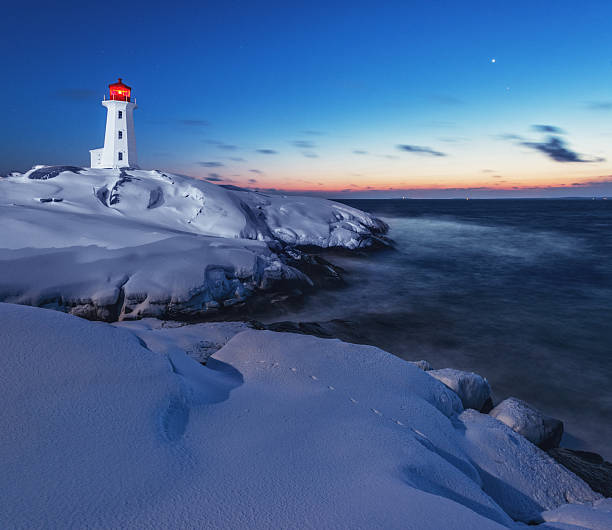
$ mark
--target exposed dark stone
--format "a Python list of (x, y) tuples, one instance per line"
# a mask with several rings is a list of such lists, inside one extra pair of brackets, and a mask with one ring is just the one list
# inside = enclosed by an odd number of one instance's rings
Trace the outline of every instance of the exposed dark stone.
[(562, 421), (555, 418), (546, 417), (544, 421), (545, 428), (551, 433), (549, 437), (541, 442), (538, 446), (544, 450), (554, 449), (558, 447), (562, 437), (564, 430), (564, 425)]
[(487, 414), (494, 408), (494, 404), (492, 399), (490, 395), (483, 405), (480, 411), (480, 412), (484, 414)]
[(95, 191), (96, 196), (101, 203), (105, 206), (108, 207), (108, 201), (109, 191), (107, 187), (103, 186)]
[(51, 179), (57, 177), (61, 173), (67, 171), (77, 174), (81, 172), (83, 168), (78, 167), (74, 166), (49, 166), (40, 168), (34, 171), (28, 175), (28, 178), (34, 180), (44, 180)]
[(311, 335), (323, 338), (332, 338), (332, 335), (325, 331), (321, 325), (315, 322), (300, 322), (282, 321), (263, 326), (266, 329), (277, 332), (287, 332)]
[(579, 451), (559, 447), (548, 450), (548, 454), (565, 467), (581, 478), (595, 491), (607, 497), (612, 497), (612, 463), (605, 461), (600, 455), (591, 452)]
[[(276, 332), (286, 332), (310, 335), (316, 336), (322, 338), (342, 338), (342, 330), (353, 328), (356, 324), (349, 321), (337, 319), (321, 322), (304, 322), (282, 321), (275, 322), (268, 324), (264, 324), (258, 321), (252, 320), (248, 321), (248, 324), (255, 329), (275, 331)], [(360, 343), (357, 339), (351, 342)]]
[(345, 271), (340, 267), (336, 266), (321, 256), (316, 254), (310, 254), (291, 247), (286, 247), (283, 251), (279, 253), (279, 256), (284, 263), (294, 268), (307, 275), (312, 281), (315, 287), (335, 285), (342, 285), (344, 281), (341, 274)]
[(149, 201), (147, 209), (153, 209), (158, 207), (164, 204), (164, 195), (160, 186), (150, 191)]
[(120, 178), (116, 182), (110, 192), (110, 196), (109, 205), (117, 205), (120, 201), (120, 196), (119, 191), (122, 186), (126, 183), (130, 182), (134, 180), (141, 180), (127, 173), (126, 169), (121, 169), (120, 174)]

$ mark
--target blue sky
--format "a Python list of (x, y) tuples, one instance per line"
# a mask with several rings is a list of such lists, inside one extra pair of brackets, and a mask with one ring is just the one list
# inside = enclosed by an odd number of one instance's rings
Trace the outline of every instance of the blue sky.
[(88, 150), (102, 146), (105, 112), (100, 102), (109, 84), (121, 75), (137, 97), (136, 128), (140, 165), (238, 185), (350, 196), (455, 196), (612, 195), (612, 3), (603, 1), (509, 2), (258, 2), (128, 3), (114, 7), (88, 3), (30, 4), (5, 8), (0, 61), (4, 75), (0, 90), (4, 106), (0, 171), (23, 170), (36, 163), (88, 165)]

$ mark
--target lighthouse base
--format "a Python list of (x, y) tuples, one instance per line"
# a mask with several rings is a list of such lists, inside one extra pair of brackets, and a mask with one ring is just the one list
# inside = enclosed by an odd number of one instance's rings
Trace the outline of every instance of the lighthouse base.
[(104, 168), (103, 161), (103, 156), (104, 148), (97, 148), (99, 149), (90, 150), (90, 155), (91, 159), (90, 166), (92, 168)]
[(113, 169), (120, 168), (141, 169), (138, 165), (133, 164), (129, 166), (127, 163), (113, 166), (109, 165), (104, 162), (104, 148), (97, 148), (99, 149), (90, 150), (90, 167), (96, 169)]

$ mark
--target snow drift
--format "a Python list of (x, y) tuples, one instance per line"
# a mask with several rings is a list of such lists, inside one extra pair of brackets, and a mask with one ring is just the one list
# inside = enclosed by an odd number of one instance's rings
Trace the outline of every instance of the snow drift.
[[(3, 393), (1, 420), (0, 527), (12, 527), (329, 528), (490, 529), (516, 526), (512, 517), (526, 522), (563, 521), (604, 528), (612, 516), (586, 484), (501, 422), (472, 410), (464, 412), (457, 394), (419, 368), (379, 349), (308, 336), (214, 326), (208, 338), (205, 324), (167, 328), (152, 321), (109, 325), (37, 308), (0, 303), (0, 335), (2, 342), (0, 383)], [(203, 341), (218, 342), (221, 347), (204, 367), (185, 353)]]
[(363, 212), (328, 200), (304, 197), (288, 197), (222, 187), (205, 181), (156, 171), (86, 169), (67, 166), (42, 167), (0, 179), (0, 216), (3, 222), (0, 237), (0, 301), (55, 308), (92, 319), (112, 320), (145, 316), (191, 316), (243, 301), (256, 291), (281, 285), (302, 286), (309, 284), (309, 279), (283, 258), (283, 246), (301, 246), (363, 248), (379, 243), (387, 225)]

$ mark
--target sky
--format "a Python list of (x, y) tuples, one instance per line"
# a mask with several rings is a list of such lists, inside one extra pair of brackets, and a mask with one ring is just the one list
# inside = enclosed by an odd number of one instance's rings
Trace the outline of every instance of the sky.
[(110, 84), (121, 76), (138, 102), (135, 117), (139, 165), (237, 186), (342, 197), (493, 197), (612, 196), (612, 1), (489, 1), (265, 2), (135, 2), (106, 5), (85, 2), (15, 3), (3, 9), (0, 97), (3, 105), (0, 133), (0, 173), (25, 170), (36, 164), (89, 165), (89, 149), (102, 147), (106, 112), (100, 103)]

